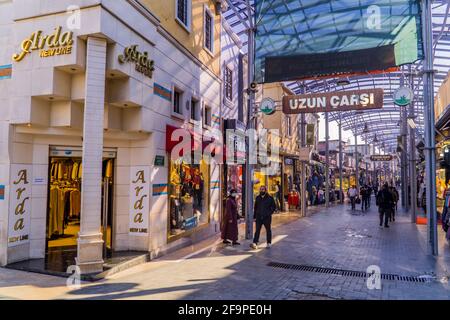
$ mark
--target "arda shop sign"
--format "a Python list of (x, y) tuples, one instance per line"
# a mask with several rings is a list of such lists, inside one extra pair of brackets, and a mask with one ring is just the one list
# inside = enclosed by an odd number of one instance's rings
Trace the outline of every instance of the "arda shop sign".
[(72, 47), (74, 43), (72, 31), (62, 32), (62, 27), (58, 26), (52, 34), (44, 34), (44, 32), (40, 30), (32, 33), (30, 37), (23, 40), (21, 44), (21, 51), (13, 55), (13, 59), (16, 63), (22, 61), (26, 56), (34, 51), (39, 51), (40, 58), (44, 58), (63, 55), (68, 55), (72, 53)]
[(150, 78), (154, 77), (153, 76), (154, 68), (154, 60), (150, 59), (148, 52), (140, 52), (138, 49), (138, 45), (132, 45), (132, 46), (125, 48), (123, 54), (119, 55), (118, 59), (119, 63), (123, 64), (127, 62), (135, 63), (135, 69), (139, 72)]
[(369, 89), (367, 90), (360, 90), (341, 92), (328, 92), (324, 93), (300, 95), (284, 96), (283, 99), (283, 113), (288, 114), (314, 113), (323, 112), (331, 112), (357, 110), (382, 109), (383, 105), (383, 100), (384, 94), (383, 89)]

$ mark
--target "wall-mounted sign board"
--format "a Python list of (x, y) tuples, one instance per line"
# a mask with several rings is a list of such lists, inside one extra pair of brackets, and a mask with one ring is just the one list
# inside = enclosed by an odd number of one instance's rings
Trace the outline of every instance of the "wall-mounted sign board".
[(340, 92), (329, 92), (313, 94), (297, 95), (283, 96), (283, 113), (288, 114), (315, 113), (326, 112), (332, 112), (356, 110), (382, 109), (383, 105), (384, 94), (383, 89), (369, 89), (365, 90), (359, 90)]

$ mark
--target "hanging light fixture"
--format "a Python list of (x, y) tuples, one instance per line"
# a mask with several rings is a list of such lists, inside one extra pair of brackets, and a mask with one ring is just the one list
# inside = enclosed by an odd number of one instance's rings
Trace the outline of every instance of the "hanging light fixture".
[(373, 143), (378, 143), (379, 141), (377, 137), (377, 134), (374, 135)]
[(346, 78), (341, 78), (337, 79), (336, 84), (336, 85), (341, 86), (349, 85), (351, 83), (348, 77), (344, 77)]
[(363, 131), (364, 134), (368, 134), (369, 132), (368, 125), (369, 124), (365, 123)]

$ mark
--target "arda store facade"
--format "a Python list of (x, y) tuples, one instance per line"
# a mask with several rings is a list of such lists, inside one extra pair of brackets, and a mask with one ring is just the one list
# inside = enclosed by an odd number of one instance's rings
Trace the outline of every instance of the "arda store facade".
[[(220, 74), (179, 43), (151, 10), (139, 1), (108, 1), (90, 0), (81, 2), (78, 27), (69, 29), (66, 9), (74, 1), (35, 1), (36, 5), (27, 6), (29, 1), (0, 2), (1, 33), (9, 35), (0, 39), (0, 46), (7, 49), (0, 51), (0, 100), (7, 109), (0, 116), (0, 262), (2, 266), (25, 260), (70, 258), (68, 263), (78, 264), (82, 273), (102, 272), (104, 259), (114, 252), (127, 251), (149, 252), (154, 257), (218, 232), (220, 204), (220, 175), (216, 163), (193, 166), (171, 163), (166, 144), (167, 127), (191, 129), (193, 113), (200, 119), (205, 116), (220, 118), (221, 88)], [(214, 24), (221, 22), (213, 2), (204, 0), (198, 9), (212, 15)], [(219, 128), (220, 124), (209, 120), (208, 128)], [(177, 173), (180, 184), (169, 187)], [(213, 46), (212, 58), (221, 51)], [(172, 199), (185, 202), (180, 207)]]

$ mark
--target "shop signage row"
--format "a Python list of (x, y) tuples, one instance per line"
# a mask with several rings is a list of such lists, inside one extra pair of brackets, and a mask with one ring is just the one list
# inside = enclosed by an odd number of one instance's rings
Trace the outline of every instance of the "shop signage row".
[(29, 242), (29, 238), (31, 215), (31, 184), (29, 179), (32, 177), (32, 165), (11, 165), (11, 181), (10, 183), (11, 187), (10, 204), (8, 230), (8, 247), (17, 246)]
[(313, 113), (358, 110), (379, 109), (383, 107), (383, 102), (384, 94), (383, 89), (368, 89), (366, 90), (358, 90), (342, 92), (330, 92), (313, 94), (297, 95), (284, 96), (282, 101), (283, 107), (283, 112), (286, 114), (290, 114)]
[(391, 155), (371, 155), (370, 158), (371, 161), (391, 161), (393, 160), (393, 156)]
[(150, 173), (150, 168), (147, 166), (130, 167), (130, 188), (129, 193), (130, 197), (129, 218), (129, 233), (132, 235), (143, 236), (148, 235), (150, 195), (150, 185), (149, 181)]
[(136, 71), (141, 73), (150, 78), (154, 77), (153, 76), (154, 68), (154, 61), (149, 58), (148, 52), (140, 52), (138, 49), (138, 45), (133, 45), (124, 49), (124, 53), (118, 57), (119, 63), (123, 64), (129, 62), (134, 63)]
[(26, 56), (34, 51), (40, 51), (39, 57), (43, 58), (62, 55), (68, 55), (72, 53), (72, 49), (74, 41), (73, 38), (73, 32), (69, 31), (62, 33), (62, 27), (60, 26), (55, 29), (54, 34), (48, 35), (44, 35), (41, 30), (32, 33), (30, 37), (23, 40), (21, 44), (21, 52), (13, 55), (13, 59), (15, 62), (19, 62), (23, 60)]

